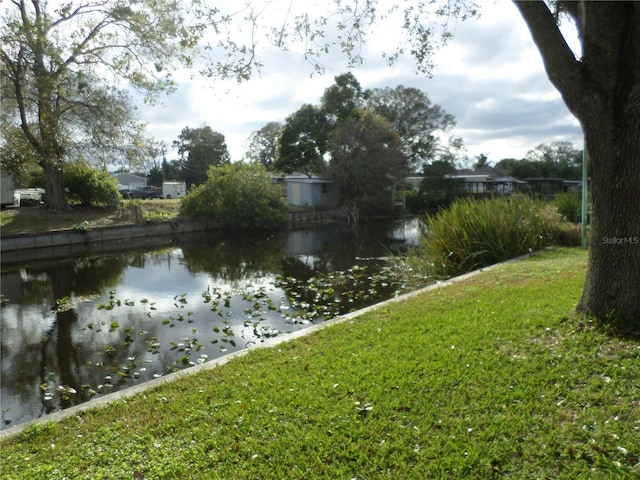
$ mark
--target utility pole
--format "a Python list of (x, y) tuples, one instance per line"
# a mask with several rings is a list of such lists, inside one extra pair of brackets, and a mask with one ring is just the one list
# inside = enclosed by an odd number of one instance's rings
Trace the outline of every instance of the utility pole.
[(588, 173), (588, 156), (586, 140), (583, 149), (582, 181), (581, 209), (581, 228), (582, 232), (581, 236), (582, 240), (581, 244), (583, 248), (587, 248), (587, 234), (588, 212), (588, 194), (589, 190)]

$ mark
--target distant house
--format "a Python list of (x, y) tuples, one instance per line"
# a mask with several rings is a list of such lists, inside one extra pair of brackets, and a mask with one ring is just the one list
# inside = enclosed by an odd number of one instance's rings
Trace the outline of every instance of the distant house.
[(508, 195), (521, 189), (525, 182), (509, 176), (502, 169), (487, 166), (476, 170), (464, 169), (458, 171), (453, 175), (448, 177), (458, 179), (462, 181), (465, 189), (468, 193), (475, 194), (483, 194)]
[(565, 191), (565, 180), (561, 178), (524, 178), (527, 185), (528, 193), (538, 198), (546, 200), (552, 198), (557, 194)]
[(119, 190), (132, 190), (138, 187), (142, 187), (147, 185), (147, 179), (144, 177), (127, 173), (118, 173), (110, 175), (117, 179), (118, 185)]
[(492, 179), (494, 192), (498, 194), (509, 194), (521, 191), (526, 183), (524, 181), (508, 176), (500, 177), (494, 180)]
[(330, 180), (315, 176), (310, 177), (304, 174), (292, 174), (284, 177), (287, 193), (287, 201), (288, 205), (299, 206), (337, 206), (337, 190), (334, 183)]

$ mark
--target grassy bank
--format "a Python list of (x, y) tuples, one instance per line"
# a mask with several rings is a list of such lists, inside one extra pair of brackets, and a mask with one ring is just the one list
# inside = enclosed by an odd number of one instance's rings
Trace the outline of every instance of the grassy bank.
[(4, 210), (0, 213), (0, 230), (3, 235), (22, 233), (33, 233), (57, 230), (79, 228), (96, 228), (121, 225), (125, 225), (149, 221), (169, 221), (179, 216), (180, 199), (156, 199), (154, 200), (125, 200), (119, 208), (73, 206), (70, 210), (57, 213), (48, 212), (42, 207), (23, 207)]
[(97, 478), (193, 479), (316, 478), (346, 479), (399, 478), (549, 478), (580, 479), (637, 478), (640, 474), (640, 346), (637, 342), (608, 338), (572, 316), (585, 276), (586, 251), (575, 249), (556, 249), (537, 254), (533, 258), (491, 270), (453, 285), (380, 307), (359, 317), (271, 349), (257, 350), (223, 365), (60, 422), (31, 427), (2, 443), (0, 474), (4, 479)]

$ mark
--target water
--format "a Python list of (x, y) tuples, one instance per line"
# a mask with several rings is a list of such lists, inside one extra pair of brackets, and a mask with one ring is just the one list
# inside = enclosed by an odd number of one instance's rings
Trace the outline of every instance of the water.
[[(282, 276), (303, 287), (308, 279), (331, 272), (344, 272), (356, 265), (366, 266), (366, 279), (382, 263), (379, 259), (416, 243), (420, 233), (416, 219), (398, 223), (369, 224), (356, 231), (333, 227), (295, 231), (261, 237), (199, 239), (148, 251), (134, 251), (12, 266), (2, 269), (0, 288), (3, 299), (1, 329), (1, 388), (2, 428), (7, 428), (73, 405), (245, 348), (269, 338), (297, 330), (324, 319), (311, 314), (305, 299), (293, 290), (285, 290), (278, 281)], [(390, 288), (375, 295), (347, 299), (347, 295), (334, 294), (342, 312), (379, 301), (393, 293)]]

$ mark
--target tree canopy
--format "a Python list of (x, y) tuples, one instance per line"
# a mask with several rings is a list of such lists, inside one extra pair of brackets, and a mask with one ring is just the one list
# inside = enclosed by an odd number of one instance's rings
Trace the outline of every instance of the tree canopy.
[(404, 163), (400, 138), (385, 119), (371, 111), (364, 111), (359, 116), (346, 119), (332, 131), (329, 142), (329, 152), (331, 159), (328, 170), (329, 176), (337, 185), (341, 205), (351, 220), (356, 223), (360, 215), (390, 213), (392, 206), (392, 196), (396, 185), (402, 181), (407, 173)]
[(62, 182), (62, 168), (75, 147), (82, 149), (86, 158), (91, 151), (103, 153), (124, 144), (135, 123), (131, 100), (124, 86), (128, 86), (151, 95), (172, 89), (171, 68), (177, 62), (185, 64), (192, 54), (199, 38), (199, 30), (187, 28), (183, 12), (176, 1), (139, 2), (127, 1), (116, 2), (96, 1), (53, 3), (40, 0), (11, 0), (2, 11), (2, 26), (0, 30), (2, 45), (1, 61), (4, 120), (19, 127), (45, 175), (46, 206), (54, 210), (66, 208)]
[(279, 150), (279, 142), (282, 131), (282, 125), (278, 122), (269, 122), (259, 130), (252, 133), (249, 139), (249, 147), (245, 156), (249, 161), (262, 164), (267, 170), (271, 170), (278, 158)]
[[(284, 172), (301, 171), (308, 173), (320, 173), (327, 162), (332, 160), (327, 143), (329, 139), (343, 124), (358, 118), (366, 111), (377, 114), (399, 138), (404, 171), (417, 171), (424, 165), (436, 160), (450, 161), (453, 154), (462, 148), (462, 139), (452, 137), (445, 145), (441, 139), (455, 124), (455, 119), (438, 105), (432, 103), (425, 92), (402, 86), (363, 90), (352, 71), (335, 77), (335, 83), (325, 90), (318, 105), (304, 105), (296, 112), (287, 118), (280, 139), (280, 159), (273, 165)], [(363, 127), (377, 125), (378, 122), (364, 122)]]
[(330, 131), (329, 125), (325, 116), (319, 108), (310, 104), (305, 104), (298, 110), (286, 118), (280, 138), (279, 157), (274, 164), (275, 168), (286, 173), (297, 171), (310, 175), (314, 173), (320, 173), (324, 168), (324, 156), (326, 152), (328, 136)]
[(206, 125), (201, 127), (192, 129), (188, 127), (183, 128), (178, 138), (173, 144), (182, 158), (181, 165), (182, 175), (188, 187), (204, 183), (207, 179), (209, 167), (214, 166), (218, 166), (230, 162), (230, 156), (225, 141), (225, 137), (221, 133), (213, 131), (211, 127)]
[(449, 132), (455, 125), (455, 120), (452, 114), (447, 114), (441, 106), (432, 103), (427, 94), (419, 89), (406, 87), (400, 85), (394, 88), (387, 87), (369, 90), (365, 93), (368, 106), (390, 122), (392, 129), (400, 136), (406, 166), (413, 171), (419, 171), (422, 166), (441, 159), (448, 151), (448, 145), (443, 145), (439, 137)]

